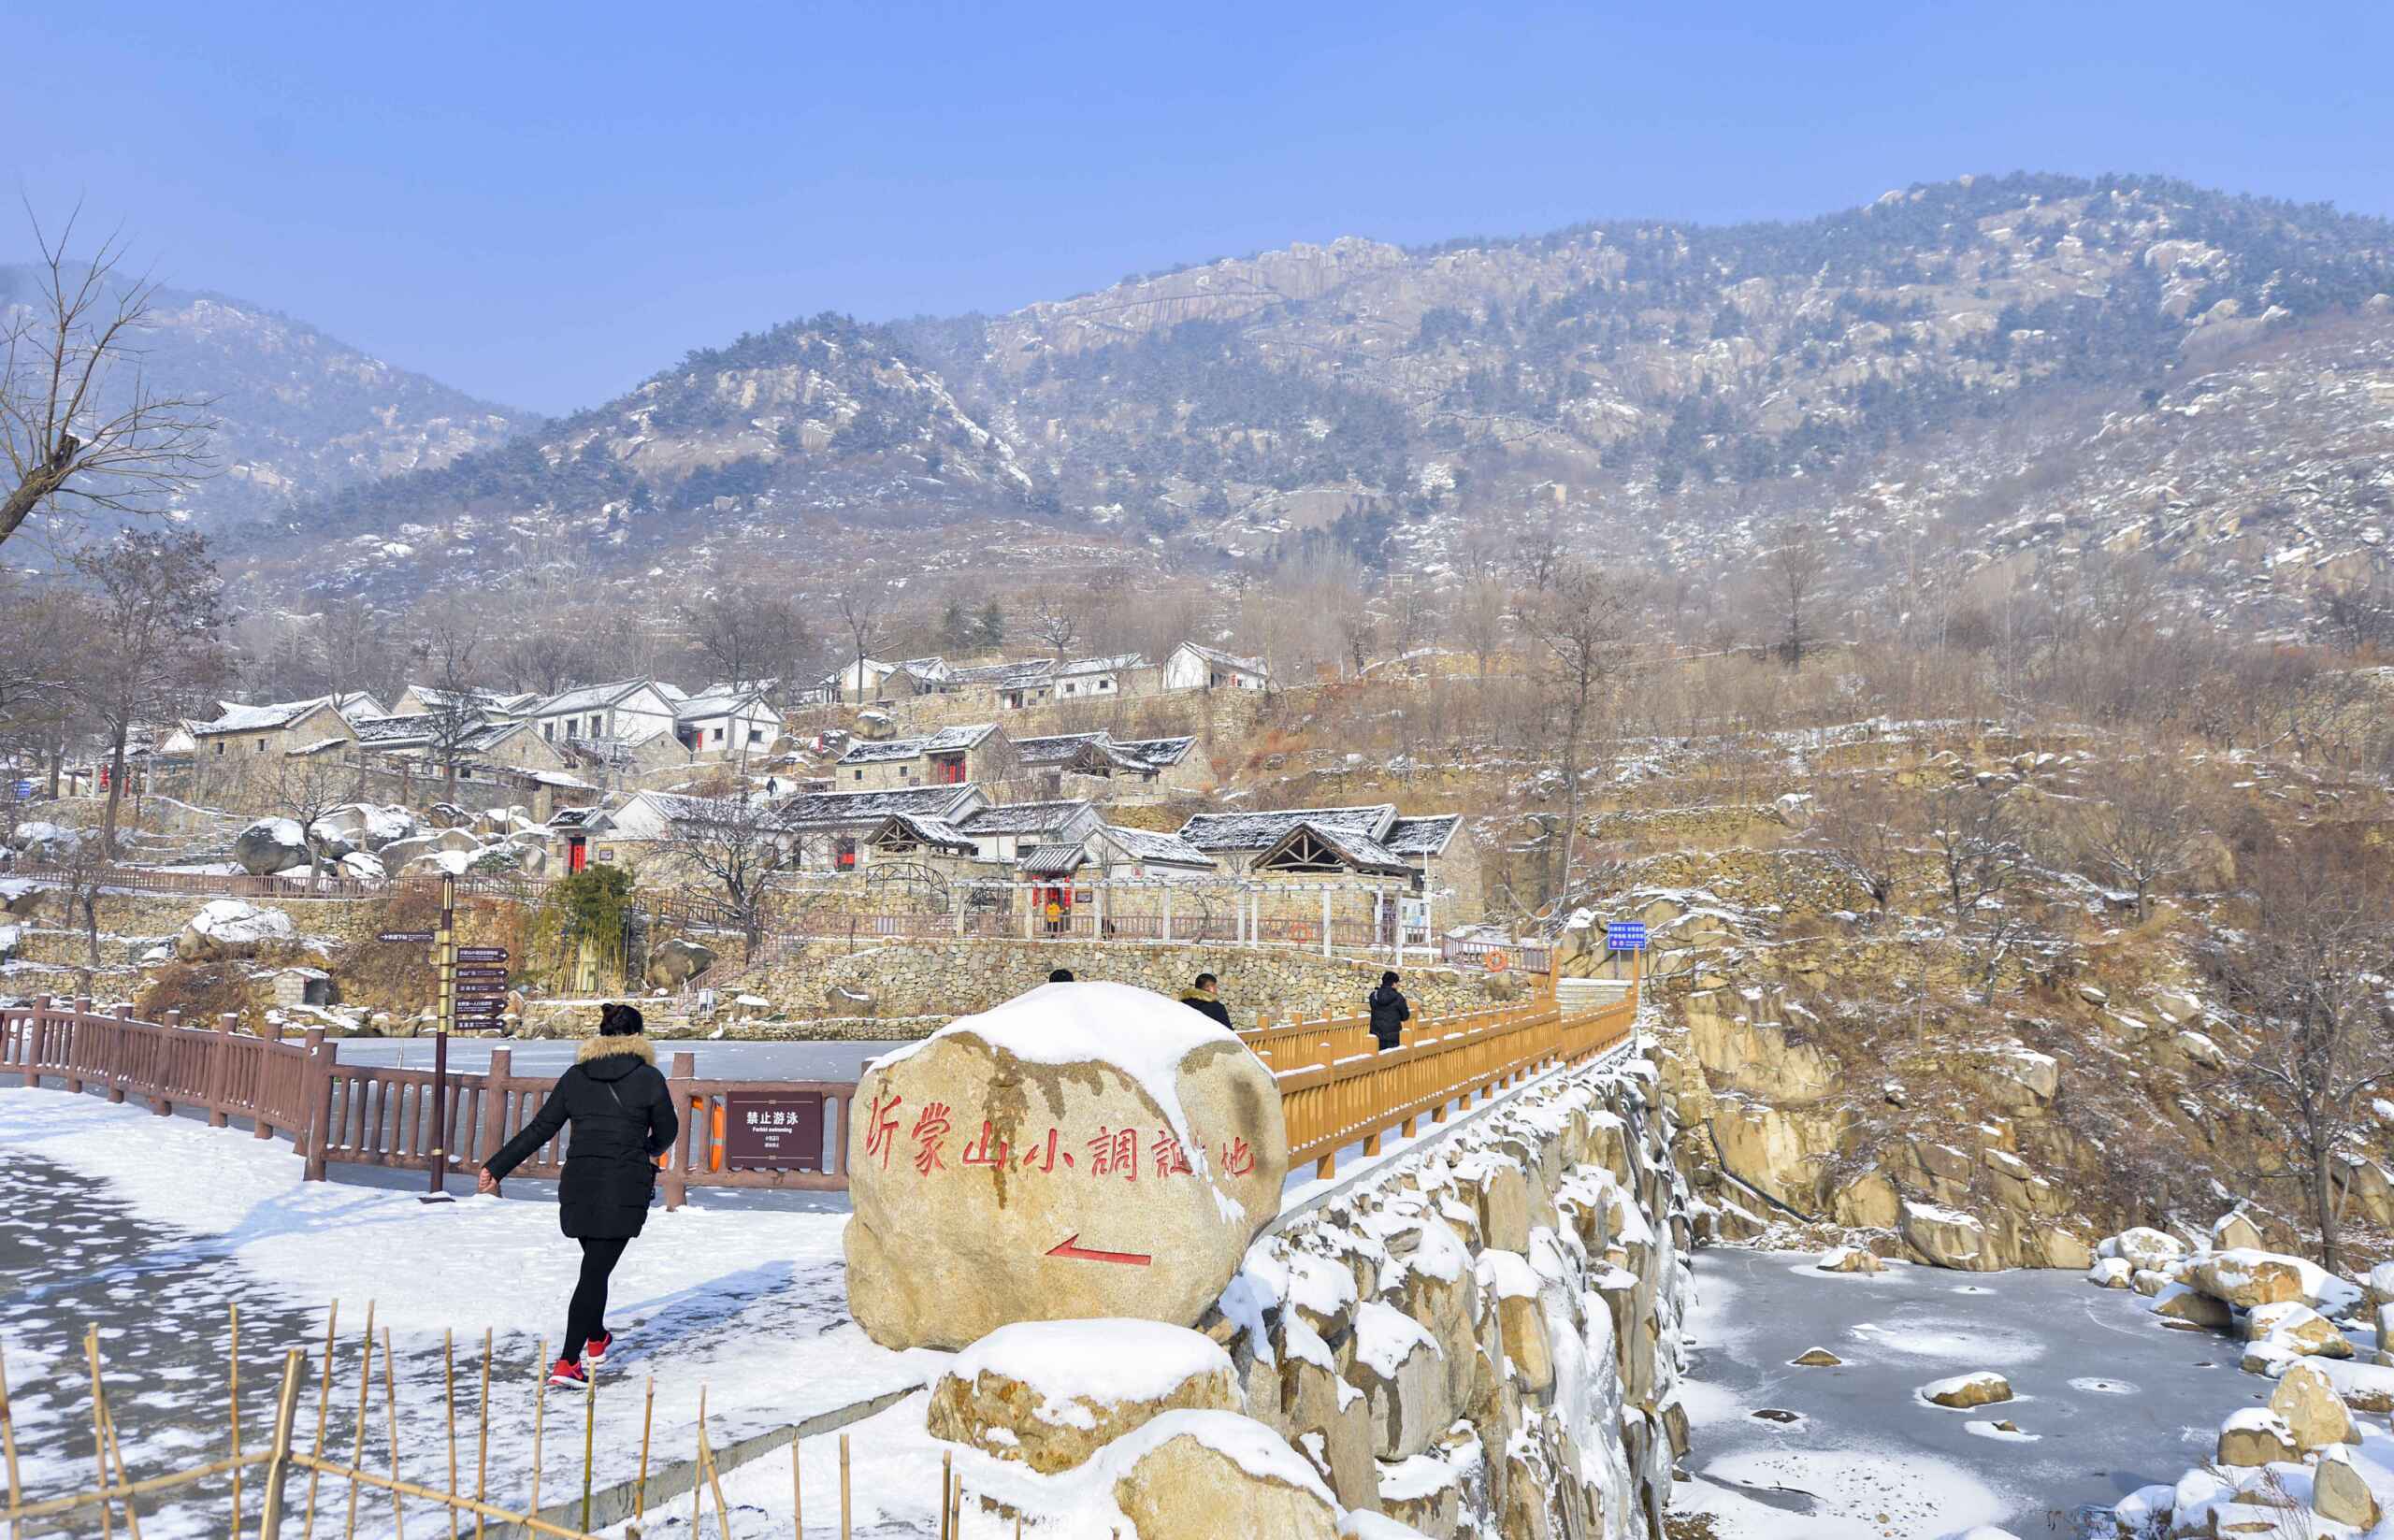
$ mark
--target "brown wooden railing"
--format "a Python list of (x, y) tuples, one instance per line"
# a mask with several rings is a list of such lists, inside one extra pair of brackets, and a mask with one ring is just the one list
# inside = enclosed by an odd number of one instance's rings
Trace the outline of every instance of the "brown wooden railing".
[[(113, 1102), (137, 1094), (162, 1116), (180, 1107), (205, 1109), (213, 1127), (246, 1117), (259, 1139), (290, 1132), (310, 1180), (324, 1180), (332, 1163), (430, 1171), (435, 1158), (435, 1075), (427, 1070), (342, 1064), (320, 1028), (291, 1039), (269, 1025), (264, 1037), (239, 1031), (229, 1015), (209, 1027), (135, 1021), (127, 1005), (98, 1013), (87, 999), (64, 1003), (47, 998), (0, 1013), (0, 1074), (14, 1072), (27, 1087), (60, 1079), (71, 1092), (103, 1087)], [(1568, 1013), (1550, 1000), (1410, 1023), (1397, 1046), (1379, 1051), (1363, 1016), (1263, 1025), (1238, 1034), (1274, 1072), (1280, 1087), (1291, 1165), (1313, 1161), (1322, 1178), (1335, 1174), (1337, 1152), (1359, 1142), (1374, 1156), (1390, 1131), (1411, 1138), (1424, 1115), (1433, 1122), (1550, 1066), (1582, 1061), (1627, 1041), (1638, 1008), (1636, 986), (1621, 1000)], [(667, 1081), (683, 1127), (658, 1178), (669, 1208), (681, 1206), (692, 1186), (840, 1191), (848, 1185), (851, 1082), (700, 1080), (690, 1051), (673, 1053)], [(449, 1170), (470, 1173), (536, 1116), (555, 1077), (513, 1073), (510, 1048), (497, 1047), (484, 1072), (448, 1073), (441, 1087)], [(729, 1098), (770, 1093), (822, 1130), (812, 1170), (743, 1170), (733, 1167), (724, 1130)], [(568, 1139), (561, 1133), (518, 1169), (535, 1179), (558, 1175)]]

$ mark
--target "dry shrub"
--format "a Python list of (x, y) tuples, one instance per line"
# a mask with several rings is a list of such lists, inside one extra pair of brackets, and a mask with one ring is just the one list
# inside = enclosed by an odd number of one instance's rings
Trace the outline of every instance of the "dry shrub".
[[(382, 943), (372, 938), (382, 931), (437, 931), (440, 916), (440, 883), (420, 880), (395, 885), (366, 906), (361, 940), (340, 948), (330, 964), (345, 1003), (408, 1015), (431, 1009), (438, 997), (438, 976), (428, 943)], [(457, 941), (464, 946), (502, 946), (510, 951), (510, 970), (520, 971), (526, 961), (526, 905), (512, 900), (463, 898), (457, 905)]]
[(240, 963), (227, 962), (198, 964), (174, 960), (152, 972), (136, 1004), (136, 1015), (144, 1021), (162, 1022), (169, 1012), (180, 1011), (185, 1025), (213, 1026), (221, 1015), (231, 1014), (243, 1018), (243, 1025), (254, 1028), (263, 1017), (263, 1008)]

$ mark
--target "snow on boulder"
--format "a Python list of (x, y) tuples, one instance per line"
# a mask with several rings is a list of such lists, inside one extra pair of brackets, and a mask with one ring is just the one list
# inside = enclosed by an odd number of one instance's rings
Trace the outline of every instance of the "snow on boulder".
[(1276, 1216), (1289, 1157), (1277, 1085), (1269, 1070), (1233, 1034), (1164, 996), (1123, 984), (1048, 984), (873, 1061), (861, 1077), (849, 1107), (854, 1217), (844, 1231), (850, 1312), (877, 1344), (959, 1348), (1016, 1321), (1132, 1317), (1191, 1327), (1223, 1292), (1260, 1227)]
[(355, 881), (381, 882), (386, 877), (386, 869), (378, 856), (360, 850), (341, 856), (339, 865), (339, 876)]
[(2384, 1512), (2373, 1492), (2356, 1467), (2349, 1453), (2340, 1448), (2325, 1452), (2314, 1470), (2312, 1508), (2323, 1518), (2364, 1531), (2376, 1527)]
[(2394, 1303), (2394, 1262), (2382, 1262), (2375, 1265), (2368, 1274), (2365, 1291), (2365, 1302), (2372, 1311)]
[(2250, 1248), (2236, 1248), (2199, 1255), (2189, 1271), (2187, 1281), (2203, 1294), (2240, 1309), (2291, 1301), (2317, 1306), (2330, 1292), (2325, 1269), (2303, 1259)]
[(1349, 1377), (1365, 1394), (1379, 1460), (1395, 1461), (1423, 1453), (1461, 1411), (1454, 1402), (1446, 1370), (1445, 1353), (1435, 1335), (1414, 1318), (1383, 1303), (1369, 1300), (1357, 1308), (1353, 1344), (1354, 1360)]
[(1184, 1410), (1236, 1411), (1243, 1406), (1233, 1362), (1222, 1347), (1194, 1330), (1147, 1320), (1094, 1319), (1022, 1322), (1000, 1328), (956, 1356), (932, 1390), (928, 1411), (928, 1430), (936, 1438), (972, 1446), (1001, 1460), (1019, 1461), (1044, 1475), (1075, 1468), (1110, 1442), (1166, 1412)]
[(2244, 1334), (2247, 1342), (2269, 1343), (2300, 1356), (2323, 1356), (2342, 1359), (2353, 1357), (2353, 1347), (2333, 1324), (2311, 1307), (2298, 1302), (2288, 1301), (2255, 1307), (2244, 1318)]
[(1977, 1372), (1935, 1382), (1921, 1388), (1917, 1393), (1926, 1403), (1953, 1409), (1968, 1409), (2011, 1401), (2013, 1397), (2013, 1390), (2002, 1374), (1992, 1372)]
[(1279, 1435), (1257, 1421), (1225, 1411), (1181, 1411), (1164, 1414), (1108, 1446), (1092, 1465), (1112, 1477), (1113, 1502), (1136, 1533), (1181, 1540), (1341, 1540), (1341, 1510), (1313, 1467)]
[(175, 944), (176, 957), (190, 962), (253, 956), (264, 943), (289, 940), (296, 933), (287, 914), (235, 900), (218, 900), (208, 902), (178, 934)]
[(2282, 1419), (2298, 1449), (2306, 1454), (2341, 1444), (2359, 1444), (2361, 1433), (2327, 1372), (2313, 1363), (2295, 1363), (2286, 1370), (2269, 1398), (2267, 1410)]
[(2097, 1246), (2098, 1257), (2124, 1259), (2136, 1270), (2166, 1271), (2170, 1264), (2184, 1258), (2189, 1249), (2184, 1241), (2157, 1230), (2138, 1226), (2103, 1240)]
[(2241, 1208), (2224, 1216), (2211, 1226), (2209, 1248), (2214, 1251), (2244, 1249), (2259, 1250), (2264, 1248), (2264, 1238), (2259, 1230)]
[(1863, 1248), (1846, 1246), (1835, 1248), (1824, 1254), (1816, 1265), (1819, 1271), (1841, 1274), (1877, 1274), (1884, 1272), (1883, 1263), (1876, 1255)]
[(235, 839), (232, 856), (246, 872), (255, 875), (270, 875), (308, 862), (310, 857), (306, 841), (298, 821), (283, 817), (262, 818), (245, 827)]
[(2026, 1092), (2033, 1104), (2049, 1104), (2058, 1092), (2058, 1060), (2051, 1056), (2021, 1046), (2012, 1046), (1995, 1053), (1990, 1066), (1997, 1075)]
[(80, 846), (82, 837), (75, 830), (48, 821), (34, 820), (20, 824), (9, 840), (10, 847), (38, 862), (56, 862), (69, 859)]
[(2215, 1072), (2225, 1071), (2228, 1066), (2226, 1055), (2214, 1039), (2200, 1032), (2185, 1029), (2176, 1032), (2171, 1042), (2179, 1053), (2191, 1063), (2199, 1067)]
[(2294, 1435), (2283, 1418), (2266, 1408), (2251, 1407), (2234, 1412), (2222, 1423), (2217, 1441), (2216, 1461), (2219, 1465), (2236, 1467), (2257, 1467), (2298, 1460), (2299, 1452)]
[(2227, 1329), (2232, 1322), (2232, 1311), (2221, 1301), (2180, 1284), (2169, 1284), (2153, 1296), (2149, 1309), (2166, 1321), (2191, 1328)]
[(1989, 1253), (1982, 1222), (1967, 1213), (1935, 1204), (1906, 1201), (1902, 1205), (1900, 1226), (1903, 1238), (1931, 1264), (1958, 1270), (1987, 1271), (2000, 1266)]
[(464, 876), (472, 867), (477, 856), (455, 851), (439, 850), (414, 856), (399, 868), (398, 874), (402, 877)]
[(2126, 1259), (2114, 1257), (2098, 1259), (2088, 1269), (2088, 1281), (2100, 1288), (2125, 1289), (2129, 1288), (2134, 1271)]

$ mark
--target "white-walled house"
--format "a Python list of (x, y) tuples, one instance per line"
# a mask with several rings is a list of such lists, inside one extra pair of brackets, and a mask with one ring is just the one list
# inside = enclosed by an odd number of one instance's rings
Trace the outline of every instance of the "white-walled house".
[(1243, 657), (1190, 641), (1183, 641), (1168, 655), (1163, 667), (1163, 688), (1167, 691), (1211, 689), (1263, 690), (1270, 687), (1271, 677), (1262, 661)]
[(680, 702), (665, 687), (648, 679), (574, 687), (538, 703), (524, 714), (538, 727), (543, 738), (555, 741), (593, 739), (638, 742), (660, 732), (674, 733), (680, 717)]
[(760, 687), (743, 689), (715, 689), (683, 699), (677, 705), (675, 731), (683, 745), (696, 757), (727, 758), (767, 752), (781, 733), (781, 714), (768, 704)]

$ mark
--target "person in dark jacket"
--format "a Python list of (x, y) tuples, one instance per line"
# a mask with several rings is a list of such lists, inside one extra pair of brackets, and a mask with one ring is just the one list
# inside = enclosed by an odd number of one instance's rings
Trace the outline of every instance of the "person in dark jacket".
[(1201, 972), (1194, 980), (1191, 992), (1182, 998), (1182, 1003), (1217, 1021), (1226, 1029), (1233, 1028), (1233, 1023), (1227, 1007), (1218, 997), (1218, 978), (1210, 972)]
[(1392, 971), (1384, 971), (1379, 986), (1367, 997), (1371, 1029), (1380, 1050), (1385, 1051), (1399, 1046), (1404, 1025), (1411, 1017), (1409, 1004), (1399, 989), (1399, 974)]
[(482, 1193), (496, 1193), (502, 1179), (570, 1125), (558, 1192), (561, 1231), (583, 1247), (580, 1275), (570, 1302), (565, 1336), (548, 1382), (562, 1388), (587, 1386), (584, 1360), (598, 1366), (612, 1347), (613, 1334), (604, 1322), (610, 1275), (628, 1245), (642, 1231), (656, 1179), (656, 1157), (671, 1148), (680, 1129), (666, 1079), (657, 1070), (641, 1013), (629, 1004), (611, 1003), (603, 1007), (599, 1036), (587, 1040), (536, 1116), (483, 1166), (478, 1184)]

